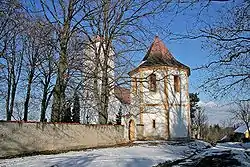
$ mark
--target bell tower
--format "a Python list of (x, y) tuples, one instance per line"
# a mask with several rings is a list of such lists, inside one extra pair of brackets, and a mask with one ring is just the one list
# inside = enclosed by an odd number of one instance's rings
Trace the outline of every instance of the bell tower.
[(137, 134), (137, 139), (165, 139), (184, 138), (188, 138), (190, 134), (190, 112), (189, 103), (188, 82), (188, 78), (190, 75), (190, 68), (176, 60), (158, 36), (156, 36), (142, 61), (137, 68), (133, 69), (129, 74), (132, 80), (131, 93), (131, 112), (136, 116)]

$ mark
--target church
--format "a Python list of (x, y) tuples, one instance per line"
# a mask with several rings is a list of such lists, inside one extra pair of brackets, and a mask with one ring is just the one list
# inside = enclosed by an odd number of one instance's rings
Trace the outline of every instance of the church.
[[(140, 64), (129, 72), (130, 79), (131, 83), (130, 90), (126, 88), (115, 86), (111, 93), (110, 102), (108, 113), (108, 118), (109, 122), (113, 122), (115, 124), (116, 117), (119, 110), (122, 114), (121, 124), (125, 127), (124, 137), (130, 140), (146, 140), (163, 139), (167, 140), (171, 139), (190, 138), (190, 110), (188, 86), (188, 79), (190, 75), (190, 68), (176, 60), (158, 36), (156, 36)], [(91, 110), (92, 118), (94, 118), (93, 112)], [(96, 121), (92, 121), (93, 124)]]
[(132, 82), (130, 94), (131, 100), (131, 104), (130, 111), (132, 115), (127, 125), (128, 127), (129, 138), (132, 140), (137, 139), (167, 139), (188, 138), (190, 135), (190, 111), (188, 87), (188, 78), (190, 74), (190, 68), (187, 66), (177, 61), (169, 51), (163, 42), (156, 36), (148, 51), (140, 64), (129, 73)]

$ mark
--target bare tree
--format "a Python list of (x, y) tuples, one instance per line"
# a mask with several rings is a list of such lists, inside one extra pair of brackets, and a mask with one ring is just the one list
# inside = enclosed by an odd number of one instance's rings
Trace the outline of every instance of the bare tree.
[[(130, 68), (133, 64), (131, 55), (137, 52), (145, 49), (145, 42), (149, 35), (153, 36), (150, 30), (153, 25), (149, 20), (152, 19), (173, 4), (169, 1), (155, 0), (144, 0), (139, 2), (135, 0), (121, 1), (100, 0), (96, 1), (76, 0), (65, 1), (57, 0), (42, 0), (38, 1), (22, 1), (23, 4), (8, 2), (13, 5), (17, 4), (18, 9), (24, 7), (24, 3), (39, 4), (33, 6), (39, 6), (38, 10), (31, 10), (30, 5), (25, 9), (31, 13), (23, 13), (22, 16), (32, 16), (31, 19), (25, 21), (27, 25), (22, 37), (27, 40), (19, 45), (25, 44), (24, 51), (25, 55), (22, 59), (22, 63), (26, 65), (17, 69), (24, 70), (28, 72), (20, 71), (19, 77), (25, 78), (25, 82), (22, 82), (26, 89), (20, 94), (25, 94), (24, 109), (24, 120), (28, 120), (28, 112), (32, 102), (32, 94), (38, 85), (42, 87), (42, 91), (35, 92), (42, 94), (41, 103), (41, 115), (40, 120), (44, 121), (46, 112), (53, 92), (53, 100), (51, 118), (52, 122), (60, 121), (64, 116), (65, 101), (70, 99), (72, 92), (79, 91), (79, 94), (85, 102), (87, 96), (90, 101), (94, 98), (96, 102), (92, 107), (99, 112), (99, 122), (103, 124), (107, 123), (108, 117), (108, 108), (114, 92), (115, 85), (126, 84), (128, 88), (130, 82), (127, 73)], [(5, 50), (5, 38), (0, 38), (6, 61), (7, 57), (8, 47)], [(86, 94), (81, 94), (84, 89), (90, 91), (93, 96), (91, 97)], [(13, 24), (21, 26), (23, 24), (17, 24), (16, 20), (12, 19)], [(56, 80), (54, 77), (54, 69), (56, 69)], [(9, 19), (8, 14), (6, 14), (4, 19)], [(82, 76), (82, 80), (75, 79)], [(11, 37), (9, 34), (3, 37)], [(7, 93), (10, 97), (11, 92)], [(46, 21), (37, 21), (41, 19)], [(81, 65), (84, 68), (80, 69)], [(84, 62), (90, 62), (89, 64)], [(81, 69), (86, 68), (86, 70)]]
[(22, 7), (18, 0), (1, 0), (0, 3), (1, 3), (0, 10), (0, 26), (1, 24), (0, 31), (0, 57), (1, 57), (6, 53), (7, 49), (8, 46), (11, 41), (11, 39), (13, 36), (13, 30), (15, 30), (19, 23), (20, 19), (17, 19), (23, 14), (22, 9)]
[(246, 126), (248, 133), (249, 135), (250, 133), (250, 128), (249, 130), (250, 126), (250, 100), (241, 100), (236, 102), (236, 107), (237, 105), (236, 109), (230, 111), (233, 115), (234, 118), (242, 123)]
[[(27, 42), (26, 50), (25, 59), (24, 57), (25, 63), (25, 68), (27, 72), (27, 84), (24, 86), (27, 86), (26, 95), (24, 105), (24, 121), (27, 121), (28, 116), (29, 102), (31, 99), (31, 92), (33, 83), (38, 79), (37, 85), (42, 87), (42, 98), (37, 98), (41, 100), (41, 122), (45, 119), (46, 110), (52, 94), (51, 85), (52, 87), (52, 78), (54, 74), (55, 61), (54, 59), (55, 47), (55, 43), (53, 37), (53, 31), (51, 26), (47, 25), (45, 21), (39, 18), (27, 22), (27, 27), (30, 27), (26, 32), (26, 44)], [(35, 100), (34, 98), (33, 96), (33, 100)]]
[(41, 49), (43, 46), (42, 42), (41, 41), (41, 36), (44, 35), (45, 32), (41, 31), (41, 29), (39, 26), (39, 22), (34, 21), (30, 21), (28, 22), (27, 22), (26, 26), (29, 27), (26, 31), (25, 35), (26, 37), (26, 44), (24, 61), (25, 65), (24, 66), (26, 70), (27, 74), (27, 84), (26, 95), (24, 105), (24, 116), (23, 120), (26, 121), (27, 121), (28, 117), (29, 103), (31, 95), (32, 84), (34, 80), (36, 77), (36, 72), (38, 64), (40, 63)]
[(209, 62), (195, 69), (196, 70), (202, 70), (206, 72), (206, 74), (203, 81), (200, 85), (201, 88), (207, 92), (211, 93), (215, 98), (228, 97), (243, 97), (247, 99), (249, 98), (250, 72), (250, 66), (249, 64), (250, 60), (249, 56), (250, 52), (250, 41), (249, 34), (250, 30), (249, 17), (250, 5), (249, 1), (239, 2), (241, 1), (233, 1), (229, 3), (221, 4), (221, 8), (219, 10), (216, 14), (216, 18), (212, 21), (208, 21), (203, 18), (208, 18), (208, 14), (204, 14), (197, 24), (198, 27), (193, 28), (193, 29), (197, 28), (197, 30), (188, 32), (187, 36), (183, 36), (191, 39), (202, 39), (204, 43), (204, 47), (210, 51), (211, 55)]
[[(15, 35), (14, 39), (13, 37), (12, 40), (9, 50), (11, 52), (8, 54), (4, 54), (4, 56), (3, 56), (6, 62), (6, 70), (5, 72), (7, 84), (6, 106), (6, 110), (7, 120), (10, 121), (13, 113), (15, 101), (16, 94), (17, 88), (19, 81), (21, 75), (23, 58), (24, 52), (24, 46), (21, 47), (21, 50), (17, 49), (17, 42), (21, 40), (19, 38), (19, 40), (17, 39), (21, 36)], [(20, 43), (19, 46), (20, 48)]]
[[(94, 4), (98, 10), (95, 16), (90, 16), (86, 23), (87, 26), (81, 26), (81, 31), (86, 35), (90, 50), (94, 53), (92, 60), (87, 54), (85, 57), (86, 61), (92, 62), (92, 66), (88, 68), (87, 78), (89, 78), (93, 80), (92, 86), (87, 86), (92, 90), (99, 113), (99, 122), (102, 124), (106, 124), (108, 119), (108, 112), (109, 104), (115, 84), (129, 84), (129, 77), (125, 75), (129, 67), (131, 67), (131, 57), (127, 56), (131, 53), (145, 49), (145, 43), (142, 41), (146, 40), (150, 31), (145, 23), (147, 19), (152, 18), (164, 10), (168, 3), (160, 1), (151, 1), (147, 0), (138, 2), (139, 1), (114, 1), (105, 0), (101, 1), (95, 1)], [(117, 74), (114, 78), (110, 77), (115, 70)], [(116, 63), (114, 67), (110, 61), (114, 61)], [(117, 64), (118, 61), (121, 64)]]
[(53, 81), (55, 78), (55, 59), (53, 54), (55, 49), (48, 47), (47, 46), (43, 53), (44, 60), (41, 63), (38, 67), (39, 75), (38, 74), (38, 79), (40, 82), (42, 90), (41, 109), (40, 120), (41, 122), (45, 121), (46, 117), (46, 111), (48, 107), (53, 93), (53, 89), (54, 85)]
[(60, 1), (52, 0), (54, 1), (39, 0), (42, 7), (43, 13), (49, 23), (54, 26), (56, 32), (58, 36), (59, 48), (59, 61), (57, 65), (58, 70), (57, 73), (57, 77), (56, 82), (53, 93), (53, 101), (51, 119), (52, 122), (56, 122), (60, 120), (63, 115), (63, 110), (65, 103), (65, 92), (67, 84), (68, 58), (68, 43), (70, 39), (73, 32), (77, 29), (78, 25), (82, 23), (87, 16), (91, 14), (93, 10), (89, 10), (86, 12), (82, 12), (82, 8), (86, 8), (88, 1), (75, 0), (71, 0), (67, 2), (58, 0)]
[[(68, 2), (57, 1), (55, 0), (51, 1), (40, 0), (43, 12), (43, 14), (52, 25), (53, 24), (58, 35), (59, 47), (59, 53), (60, 57), (57, 67), (58, 68), (57, 79), (53, 94), (52, 121), (60, 121), (60, 115), (63, 115), (63, 106), (65, 103), (65, 92), (70, 75), (69, 77), (69, 42), (76, 31), (79, 31), (84, 34), (86, 41), (94, 52), (95, 54), (93, 64), (97, 65), (92, 76), (94, 76), (100, 80), (101, 85), (97, 84), (97, 79), (94, 83), (93, 91), (99, 91), (95, 93), (94, 92), (96, 101), (98, 101), (100, 120), (101, 123), (107, 123), (107, 112), (109, 100), (109, 90), (113, 87), (109, 79), (109, 74), (113, 67), (109, 67), (109, 61), (111, 58), (113, 48), (116, 47), (118, 52), (118, 48), (122, 48), (120, 44), (127, 44), (126, 49), (134, 50), (133, 46), (135, 46), (141, 42), (138, 37), (143, 35), (147, 30), (142, 25), (143, 20), (160, 12), (166, 7), (166, 2), (162, 5), (163, 1), (153, 1), (146, 0), (141, 2), (133, 1), (116, 1), (102, 0), (93, 2), (78, 0), (71, 0)], [(98, 46), (96, 46), (96, 36), (100, 37)], [(101, 88), (96, 89), (99, 85)], [(115, 40), (120, 42), (115, 43)], [(59, 12), (61, 9), (62, 13)]]
[(15, 103), (15, 99), (17, 90), (17, 86), (20, 80), (23, 62), (25, 44), (23, 35), (24, 27), (24, 22), (26, 22), (26, 16), (21, 4), (19, 1), (13, 1), (7, 0), (5, 1), (1, 1), (0, 14), (1, 15), (0, 20), (1, 27), (0, 28), (0, 55), (1, 77), (1, 82), (6, 84), (3, 91), (3, 96), (5, 96), (5, 105), (7, 120), (11, 120), (13, 113)]
[(205, 113), (205, 109), (200, 107), (198, 107), (196, 112), (195, 113), (194, 121), (194, 125), (196, 128), (197, 132), (197, 136), (199, 139), (204, 136), (204, 129), (207, 123), (208, 119)]

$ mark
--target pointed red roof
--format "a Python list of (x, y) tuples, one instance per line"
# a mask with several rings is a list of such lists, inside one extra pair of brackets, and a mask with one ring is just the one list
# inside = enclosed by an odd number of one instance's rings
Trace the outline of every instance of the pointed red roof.
[(171, 59), (173, 57), (171, 53), (169, 51), (165, 45), (160, 39), (158, 36), (155, 36), (154, 40), (146, 55), (143, 60), (145, 60), (149, 57), (147, 56), (157, 55), (162, 57), (160, 58)]
[(160, 39), (158, 36), (156, 36), (147, 53), (143, 59), (140, 65), (135, 69), (130, 72), (129, 74), (133, 74), (131, 72), (133, 72), (137, 71), (137, 69), (145, 67), (154, 66), (152, 67), (159, 66), (163, 66), (176, 67), (186, 69), (188, 70), (188, 75), (190, 75), (190, 68), (187, 66), (181, 63), (175, 59), (165, 45)]

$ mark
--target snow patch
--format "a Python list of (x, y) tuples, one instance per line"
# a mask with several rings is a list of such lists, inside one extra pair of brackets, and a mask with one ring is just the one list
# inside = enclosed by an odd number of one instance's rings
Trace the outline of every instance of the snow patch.
[(189, 156), (197, 149), (201, 149), (205, 148), (210, 145), (203, 141), (187, 142), (161, 141), (140, 142), (138, 141), (136, 146), (128, 147), (109, 148), (101, 149), (95, 149), (86, 151), (72, 152), (54, 155), (43, 155), (27, 157), (10, 159), (0, 160), (0, 166), (11, 167), (36, 167), (38, 166), (49, 167), (53, 166), (58, 167), (80, 167), (84, 166), (91, 167), (118, 167), (151, 167), (165, 161), (171, 161), (185, 158)]

